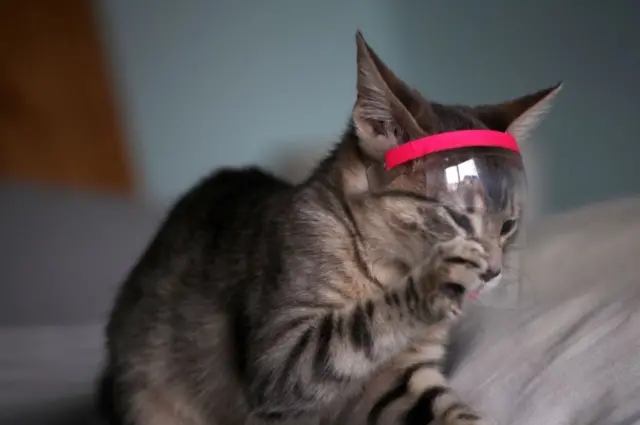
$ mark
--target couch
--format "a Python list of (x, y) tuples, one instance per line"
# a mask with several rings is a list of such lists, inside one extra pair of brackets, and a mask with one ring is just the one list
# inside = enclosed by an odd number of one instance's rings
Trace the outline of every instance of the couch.
[[(629, 404), (632, 399), (640, 400), (640, 253), (640, 196), (585, 207), (547, 218), (536, 224), (530, 238), (532, 247), (526, 265), (530, 297), (511, 307), (470, 306), (452, 347), (451, 372), (455, 389), (502, 424), (534, 424), (640, 423), (640, 402)], [(3, 184), (0, 191), (0, 424), (99, 424), (92, 408), (92, 392), (102, 360), (104, 321), (117, 286), (145, 246), (162, 217), (162, 211), (119, 198), (20, 184)]]

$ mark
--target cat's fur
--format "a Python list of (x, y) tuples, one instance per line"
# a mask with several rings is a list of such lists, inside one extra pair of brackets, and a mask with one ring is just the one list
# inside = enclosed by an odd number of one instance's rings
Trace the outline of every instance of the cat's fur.
[[(451, 392), (440, 370), (449, 327), (460, 312), (461, 296), (481, 275), (485, 280), (500, 272), (502, 255), (517, 227), (521, 206), (517, 198), (502, 199), (501, 208), (489, 217), (481, 213), (490, 196), (471, 183), (474, 211), (442, 206), (439, 189), (425, 183), (425, 169), (443, 159), (436, 155), (385, 171), (383, 165), (385, 151), (415, 138), (451, 130), (483, 128), (512, 132), (518, 139), (530, 131), (559, 85), (500, 105), (473, 107), (447, 106), (428, 101), (398, 79), (357, 34), (358, 65), (357, 97), (350, 124), (338, 146), (302, 185), (293, 186), (256, 169), (222, 170), (199, 183), (174, 206), (160, 230), (120, 290), (107, 328), (108, 362), (102, 391), (115, 420), (134, 425), (222, 425), (271, 423), (300, 425), (332, 422), (340, 412), (340, 419), (352, 423), (388, 423), (425, 424), (435, 417), (445, 424), (480, 424), (484, 420)], [(350, 415), (346, 405), (387, 376), (399, 385), (391, 396), (383, 393), (373, 412)], [(515, 187), (504, 186), (501, 195), (519, 193)], [(499, 230), (507, 220), (516, 220), (508, 232)]]

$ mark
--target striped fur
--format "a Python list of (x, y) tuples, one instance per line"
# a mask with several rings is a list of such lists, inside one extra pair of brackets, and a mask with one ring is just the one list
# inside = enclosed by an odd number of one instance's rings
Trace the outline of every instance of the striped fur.
[[(491, 185), (466, 182), (452, 198), (438, 179), (432, 180), (430, 170), (443, 169), (439, 155), (384, 171), (383, 152), (420, 135), (464, 128), (493, 128), (502, 131), (550, 93), (553, 89), (490, 109), (483, 105), (482, 114), (491, 114), (497, 126), (489, 127), (474, 108), (446, 106), (427, 101), (394, 76), (358, 34), (358, 94), (351, 121), (339, 144), (304, 183), (294, 186), (257, 169), (222, 170), (203, 180), (178, 201), (120, 290), (107, 328), (108, 362), (102, 391), (114, 416), (131, 425), (293, 424), (348, 423), (426, 423), (434, 417), (448, 424), (481, 423), (481, 418), (452, 394), (440, 370), (449, 327), (460, 314), (463, 295), (481, 278), (486, 280), (502, 270), (502, 254), (518, 227), (521, 200), (511, 195), (519, 192), (508, 177)], [(482, 170), (501, 170), (506, 161), (521, 167), (517, 156), (477, 165)], [(375, 395), (370, 412), (358, 418), (351, 404)], [(375, 390), (389, 373), (394, 389)]]

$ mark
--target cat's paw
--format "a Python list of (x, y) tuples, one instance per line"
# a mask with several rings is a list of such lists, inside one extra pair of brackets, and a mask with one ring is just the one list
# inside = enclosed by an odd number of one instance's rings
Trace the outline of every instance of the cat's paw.
[(462, 314), (461, 306), (466, 293), (478, 283), (482, 274), (486, 272), (488, 265), (486, 252), (480, 243), (460, 237), (447, 241), (436, 246), (429, 266), (428, 279), (432, 286), (431, 299), (431, 307), (435, 314), (443, 318), (455, 319)]

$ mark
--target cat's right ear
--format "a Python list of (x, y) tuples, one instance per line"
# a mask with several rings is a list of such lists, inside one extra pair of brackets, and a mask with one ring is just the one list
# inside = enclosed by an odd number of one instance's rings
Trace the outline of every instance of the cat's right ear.
[(422, 132), (409, 110), (414, 95), (413, 90), (397, 77), (382, 61), (366, 42), (359, 30), (356, 34), (357, 54), (357, 98), (352, 114), (352, 118), (362, 151), (372, 160), (382, 162), (387, 151), (404, 143)]
[(494, 130), (511, 133), (518, 141), (526, 139), (528, 137), (550, 109), (555, 99), (562, 88), (562, 83), (558, 83), (553, 86), (537, 91), (533, 93), (498, 104), (492, 105), (483, 105), (472, 108), (476, 115), (490, 128)]

